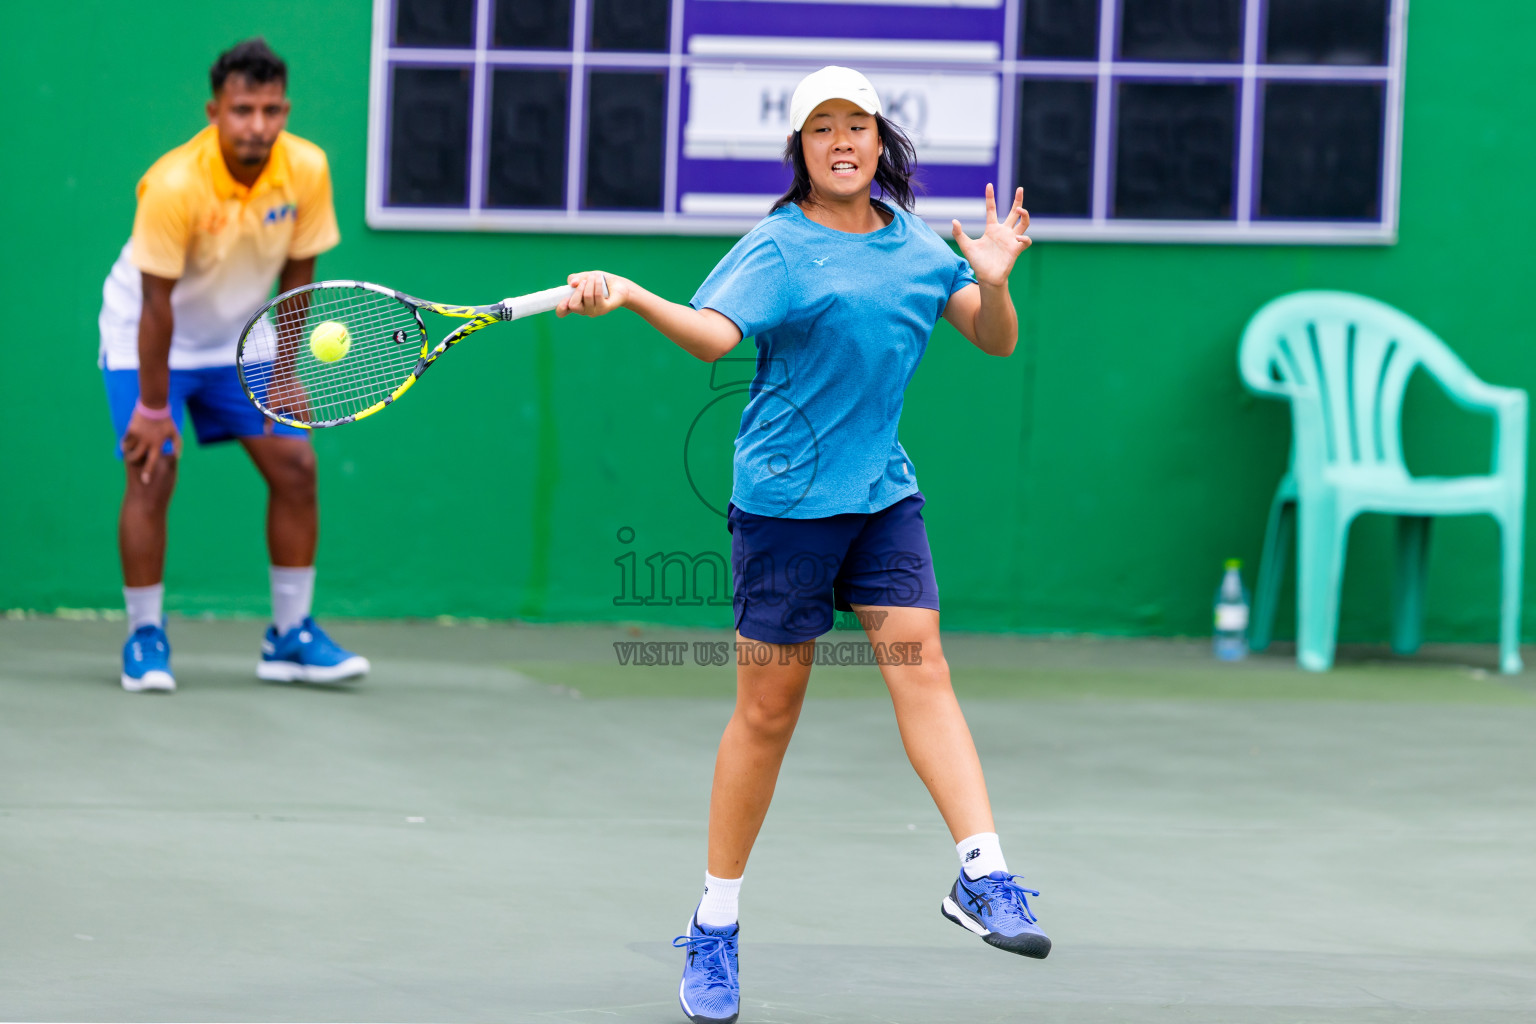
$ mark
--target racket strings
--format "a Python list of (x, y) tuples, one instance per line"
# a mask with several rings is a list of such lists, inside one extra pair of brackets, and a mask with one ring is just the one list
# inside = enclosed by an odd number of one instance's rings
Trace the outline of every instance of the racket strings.
[[(414, 310), (393, 296), (353, 286), (326, 286), (304, 292), (271, 306), (252, 327), (241, 344), (240, 361), (250, 388), (260, 405), (287, 418), (310, 425), (333, 423), (367, 410), (394, 393), (417, 368), (425, 336)], [(345, 326), (348, 340), (344, 353), (332, 361), (320, 359), (310, 345), (315, 330), (327, 322)]]
[[(266, 316), (268, 322), (254, 330), (242, 353), (252, 385), (261, 384), (266, 404), (299, 419), (322, 421), (340, 418), (369, 406), (395, 390), (416, 363), (422, 335), (410, 310), (387, 296), (361, 289), (341, 296), (307, 293), (275, 306)], [(315, 329), (325, 322), (340, 323), (348, 329), (349, 346), (340, 359), (322, 361), (309, 350), (308, 340)], [(382, 347), (376, 342), (386, 335), (391, 344)], [(304, 406), (312, 407), (313, 417), (305, 413)]]

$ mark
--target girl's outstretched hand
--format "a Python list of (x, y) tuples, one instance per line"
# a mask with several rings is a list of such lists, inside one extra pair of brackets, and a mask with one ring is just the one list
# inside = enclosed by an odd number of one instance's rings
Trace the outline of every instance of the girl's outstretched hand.
[(965, 234), (958, 220), (952, 220), (952, 234), (962, 253), (969, 263), (978, 282), (985, 285), (1001, 286), (1005, 284), (1017, 257), (1031, 244), (1031, 240), (1025, 233), (1029, 223), (1029, 214), (1022, 208), (1023, 188), (1017, 190), (1012, 208), (1002, 221), (998, 220), (993, 187), (989, 182), (985, 190), (986, 210), (986, 224), (981, 237), (973, 239)]
[[(567, 283), (576, 290), (560, 303), (555, 311), (558, 318), (572, 313), (594, 317), (601, 316), (624, 306), (633, 286), (631, 282), (614, 274), (597, 271), (589, 271), (569, 274)], [(607, 293), (605, 298), (604, 291), (605, 284)]]

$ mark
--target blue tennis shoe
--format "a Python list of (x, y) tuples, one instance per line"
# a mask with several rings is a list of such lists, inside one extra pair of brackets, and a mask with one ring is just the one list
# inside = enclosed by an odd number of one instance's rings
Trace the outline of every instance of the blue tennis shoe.
[(157, 691), (170, 692), (175, 691), (175, 682), (170, 670), (170, 648), (165, 631), (159, 625), (145, 625), (137, 628), (126, 641), (123, 650), (122, 689), (131, 692)]
[(977, 935), (989, 944), (1020, 955), (1042, 959), (1051, 951), (1051, 941), (1039, 927), (1025, 896), (1039, 896), (1038, 892), (1025, 889), (1013, 880), (1021, 877), (997, 870), (977, 880), (970, 880), (962, 870), (950, 894), (943, 899), (940, 909), (944, 916)]
[(302, 623), (279, 636), (275, 626), (269, 626), (262, 644), (261, 659), (257, 668), (257, 678), (269, 681), (320, 683), (333, 683), (361, 676), (369, 671), (370, 665), (367, 659), (346, 650), (335, 643), (309, 616)]
[(733, 1024), (737, 1019), (740, 1004), (738, 966), (739, 923), (718, 931), (699, 925), (696, 915), (690, 922), (687, 934), (674, 939), (673, 946), (688, 948), (679, 993), (680, 1004), (685, 1015), (695, 1024)]

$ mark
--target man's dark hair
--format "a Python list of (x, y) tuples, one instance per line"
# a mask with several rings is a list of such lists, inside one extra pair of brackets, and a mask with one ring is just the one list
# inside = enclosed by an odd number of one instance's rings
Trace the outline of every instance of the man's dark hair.
[(263, 38), (257, 37), (243, 41), (221, 54), (210, 69), (210, 78), (213, 94), (217, 97), (230, 75), (240, 75), (250, 83), (259, 85), (276, 81), (287, 87), (287, 68), (285, 63), (269, 46)]
[[(915, 170), (915, 149), (903, 130), (880, 114), (874, 114), (883, 151), (880, 155), (873, 181), (880, 191), (880, 199), (893, 203), (905, 211), (912, 212), (915, 191), (923, 189)], [(812, 185), (804, 157), (800, 130), (790, 135), (783, 156), (784, 163), (793, 169), (793, 180), (788, 190), (771, 207), (770, 213), (790, 203), (800, 203), (811, 195)]]

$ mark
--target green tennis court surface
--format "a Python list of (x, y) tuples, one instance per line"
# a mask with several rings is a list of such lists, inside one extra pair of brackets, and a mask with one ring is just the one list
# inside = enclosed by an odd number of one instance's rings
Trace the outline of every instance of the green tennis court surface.
[[(682, 1021), (675, 999), (681, 953), (670, 948), (699, 894), (712, 752), (730, 707), (732, 668), (620, 666), (613, 643), (724, 640), (720, 635), (599, 628), (330, 623), (339, 641), (371, 657), (375, 673), (355, 689), (266, 685), (252, 679), (259, 623), (173, 621), (177, 695), (128, 695), (117, 689), (120, 622), (0, 621), (0, 1018), (48, 1021)], [(954, 848), (902, 753), (874, 668), (820, 668), (743, 892), (743, 1022), (1527, 1022), (1536, 1014), (1536, 684), (1490, 674), (1492, 648), (1440, 648), (1394, 664), (1346, 648), (1334, 674), (1302, 675), (1281, 655), (1220, 667), (1198, 643), (954, 636), (946, 649), (986, 766), (1010, 867), (1043, 892), (1036, 909), (1057, 947), (1044, 963), (993, 951), (938, 915), (955, 870)]]

